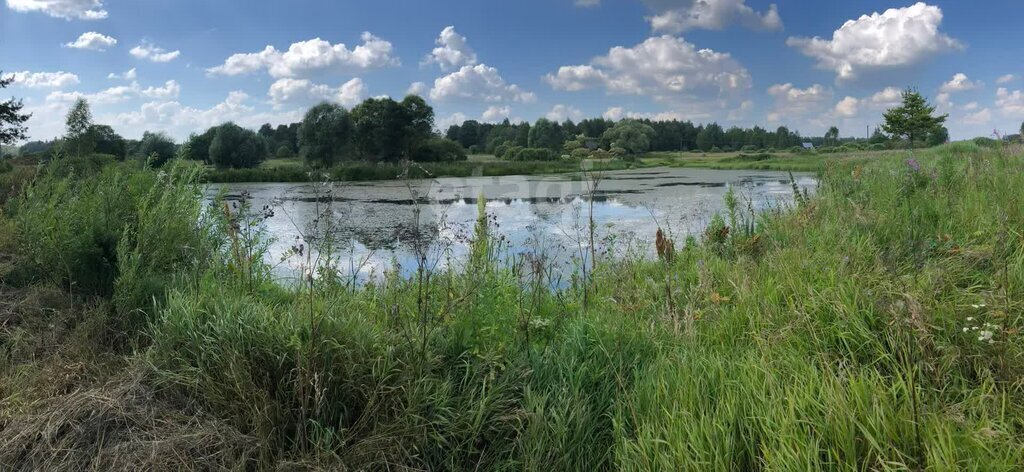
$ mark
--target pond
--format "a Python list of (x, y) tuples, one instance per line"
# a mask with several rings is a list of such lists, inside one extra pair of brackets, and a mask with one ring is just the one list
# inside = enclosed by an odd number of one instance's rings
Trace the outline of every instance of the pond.
[[(246, 199), (254, 210), (269, 209), (261, 223), (271, 241), (266, 257), (278, 279), (295, 279), (308, 259), (294, 254), (297, 247), (305, 254), (326, 244), (321, 236), (328, 233), (339, 273), (356, 281), (365, 281), (395, 269), (407, 276), (415, 272), (421, 259), (434, 270), (457, 267), (467, 259), (478, 214), (478, 199), (484, 197), (494, 236), (501, 239), (500, 257), (506, 261), (525, 254), (538, 255), (565, 277), (589, 261), (589, 218), (592, 213), (595, 224), (595, 251), (608, 257), (653, 256), (656, 230), (661, 227), (681, 245), (687, 235), (699, 235), (715, 213), (724, 213), (724, 196), (731, 186), (744, 210), (761, 211), (793, 204), (793, 184), (787, 172), (677, 168), (650, 168), (633, 170), (604, 172), (597, 183), (578, 174), (565, 175), (441, 178), (429, 180), (315, 184), (262, 183), (212, 185), (206, 190), (209, 199), (222, 192), (228, 201)], [(813, 192), (818, 185), (814, 175), (797, 173), (794, 178), (801, 191)]]

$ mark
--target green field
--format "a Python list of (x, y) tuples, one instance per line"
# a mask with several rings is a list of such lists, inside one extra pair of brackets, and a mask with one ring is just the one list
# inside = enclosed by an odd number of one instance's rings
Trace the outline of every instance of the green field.
[[(293, 469), (320, 468), (339, 470), (1020, 470), (1024, 455), (1024, 149), (957, 143), (924, 151), (770, 158), (782, 168), (820, 169), (820, 190), (812, 197), (797, 196), (794, 208), (753, 215), (733, 198), (701, 238), (661, 243), (659, 260), (600, 260), (592, 273), (581, 268), (565, 290), (549, 291), (544, 262), (507, 266), (496, 262), (497, 245), (484, 212), (477, 226), (470, 263), (453, 271), (421, 271), (410, 281), (393, 276), (359, 289), (322, 273), (295, 287), (275, 284), (262, 258), (258, 216), (229, 208), (205, 214), (196, 168), (174, 166), (159, 173), (122, 163), (67, 176), (43, 174), (23, 196), (9, 197), (0, 216), (0, 464), (9, 469)], [(677, 165), (754, 165), (732, 160), (740, 156), (654, 156)], [(306, 251), (290, 260), (315, 271)]]

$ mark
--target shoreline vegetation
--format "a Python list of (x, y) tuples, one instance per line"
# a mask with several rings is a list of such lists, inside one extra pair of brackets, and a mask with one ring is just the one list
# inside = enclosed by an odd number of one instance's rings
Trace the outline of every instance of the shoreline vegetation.
[(862, 162), (899, 151), (844, 151), (827, 154), (812, 152), (771, 154), (767, 153), (716, 153), (664, 152), (644, 154), (634, 159), (527, 161), (504, 161), (489, 155), (473, 155), (466, 161), (442, 163), (363, 163), (359, 162), (340, 164), (325, 170), (309, 169), (298, 159), (271, 160), (254, 169), (222, 169), (208, 168), (202, 178), (207, 183), (286, 183), (315, 182), (325, 180), (348, 181), (398, 180), (406, 178), (420, 178), (562, 174), (662, 167), (686, 167), (718, 169), (792, 171), (797, 172), (817, 172), (823, 170), (827, 163), (835, 161)]
[[(302, 284), (286, 287), (275, 282), (262, 256), (269, 236), (260, 223), (270, 209), (250, 208), (244, 202), (203, 206), (201, 166), (172, 163), (156, 170), (135, 162), (70, 158), (40, 167), (16, 165), (0, 174), (0, 466), (5, 469), (672, 470), (1017, 470), (1024, 461), (1024, 206), (1024, 151), (1019, 145), (984, 146), (963, 142), (922, 150), (822, 156), (766, 158), (725, 157), (677, 164), (801, 167), (820, 172), (820, 187), (813, 197), (795, 193), (793, 207), (753, 215), (732, 197), (704, 233), (683, 239), (658, 232), (657, 259), (607, 260), (581, 243), (581, 257), (591, 257), (564, 290), (551, 291), (543, 257), (526, 257), (504, 265), (494, 258), (503, 243), (489, 235), (493, 222), (482, 206), (468, 262), (448, 270), (432, 270), (426, 258), (410, 280), (392, 276), (359, 288), (325, 270), (336, 255), (308, 250), (330, 248), (330, 206), (288, 256), (306, 275)], [(639, 158), (643, 165), (664, 165), (672, 156)]]

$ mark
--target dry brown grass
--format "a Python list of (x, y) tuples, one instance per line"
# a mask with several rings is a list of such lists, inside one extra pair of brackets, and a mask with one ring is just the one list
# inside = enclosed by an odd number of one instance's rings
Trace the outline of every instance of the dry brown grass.
[(137, 371), (103, 385), (45, 399), (39, 402), (29, 411), (4, 420), (0, 435), (0, 468), (10, 470), (240, 470), (252, 465), (259, 448), (256, 441), (221, 422), (175, 409), (156, 398), (153, 391), (143, 383), (141, 373)]
[(146, 367), (136, 359), (114, 354), (99, 341), (104, 339), (109, 306), (103, 303), (85, 303), (56, 288), (39, 286), (17, 289), (0, 283), (0, 418), (0, 470), (235, 470), (251, 468), (260, 449), (257, 440), (240, 433), (225, 423), (198, 412), (180, 408), (157, 395), (146, 381)]

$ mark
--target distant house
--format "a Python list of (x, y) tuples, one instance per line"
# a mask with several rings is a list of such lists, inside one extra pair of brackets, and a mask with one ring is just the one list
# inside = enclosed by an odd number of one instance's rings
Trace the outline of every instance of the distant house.
[(815, 149), (815, 146), (810, 142), (803, 142), (802, 145), (803, 149), (811, 150)]

